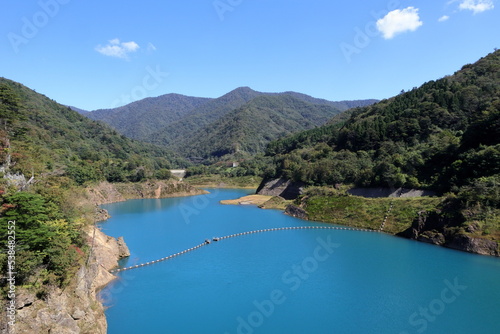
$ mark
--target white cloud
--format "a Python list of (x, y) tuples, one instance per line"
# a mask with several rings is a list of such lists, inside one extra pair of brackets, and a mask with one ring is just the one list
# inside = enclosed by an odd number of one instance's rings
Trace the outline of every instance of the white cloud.
[(128, 59), (128, 54), (136, 51), (140, 48), (138, 44), (134, 41), (126, 42), (120, 42), (120, 40), (116, 38), (109, 41), (108, 45), (103, 46), (99, 45), (95, 48), (96, 51), (102, 54), (107, 56), (120, 58), (124, 59)]
[(392, 39), (396, 35), (408, 31), (414, 31), (420, 27), (423, 23), (420, 19), (418, 12), (419, 8), (410, 7), (400, 10), (395, 10), (390, 12), (383, 18), (379, 19), (376, 23), (378, 29), (383, 35), (384, 39)]
[(438, 19), (438, 22), (442, 22), (447, 21), (450, 17), (446, 15), (444, 15)]
[(156, 51), (157, 49), (155, 45), (150, 42), (149, 41), (147, 48), (148, 51)]
[(480, 13), (494, 8), (494, 5), (492, 0), (462, 0), (459, 6), (460, 11), (461, 10), (469, 10), (473, 11), (474, 14)]

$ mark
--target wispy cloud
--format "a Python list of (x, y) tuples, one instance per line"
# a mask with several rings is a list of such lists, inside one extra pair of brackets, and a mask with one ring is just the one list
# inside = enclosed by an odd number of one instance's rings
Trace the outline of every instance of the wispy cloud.
[(491, 0), (462, 0), (459, 5), (459, 9), (462, 10), (469, 10), (473, 11), (474, 14), (480, 13), (488, 10), (492, 10), (494, 7), (493, 1)]
[(395, 10), (390, 12), (384, 17), (378, 20), (376, 23), (378, 29), (382, 34), (385, 39), (391, 39), (395, 36), (401, 33), (409, 31), (414, 31), (420, 27), (423, 23), (420, 19), (418, 12), (420, 9), (412, 7), (408, 7), (401, 10)]
[(448, 15), (445, 15), (441, 16), (438, 20), (438, 22), (443, 22), (449, 20), (450, 17)]
[(96, 51), (106, 56), (115, 57), (124, 59), (128, 59), (128, 54), (132, 53), (136, 51), (140, 48), (138, 44), (134, 41), (126, 42), (122, 42), (117, 38), (109, 41), (108, 45), (103, 46), (99, 45), (95, 48)]
[(147, 48), (148, 51), (153, 52), (151, 51), (156, 51), (157, 49), (155, 45), (153, 43), (149, 42)]

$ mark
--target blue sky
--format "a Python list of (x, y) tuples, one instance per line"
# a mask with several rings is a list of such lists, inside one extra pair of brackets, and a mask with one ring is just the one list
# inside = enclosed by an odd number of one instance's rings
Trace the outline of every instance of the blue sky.
[(145, 0), (141, 1), (111, 0), (60, 0), (20, 1), (0, 0), (0, 76), (17, 81), (59, 102), (90, 110), (122, 105), (144, 97), (173, 93), (204, 97), (218, 97), (239, 86), (248, 86), (256, 90), (268, 92), (296, 91), (331, 100), (341, 100), (390, 97), (427, 81), (448, 75), (500, 47), (500, 3), (496, 0), (373, 0), (369, 1), (299, 0)]

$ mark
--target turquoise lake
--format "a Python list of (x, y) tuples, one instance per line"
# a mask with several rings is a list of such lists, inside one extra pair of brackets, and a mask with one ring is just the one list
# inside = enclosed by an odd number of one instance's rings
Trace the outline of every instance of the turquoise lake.
[[(421, 333), (500, 333), (500, 259), (470, 254), (378, 233), (340, 230), (290, 230), (253, 234), (222, 240), (163, 262), (119, 273), (118, 278), (100, 293), (107, 308), (108, 334), (135, 333), (216, 333), (221, 334), (280, 333), (339, 333), (393, 333), (398, 334)], [(249, 206), (227, 206), (219, 204), (220, 200), (237, 198), (251, 192), (246, 190), (210, 189), (211, 194), (184, 198), (137, 200), (103, 206), (113, 217), (100, 225), (104, 233), (116, 237), (123, 235), (132, 255), (120, 264), (125, 267), (158, 259), (198, 245), (205, 240), (241, 232), (278, 227), (324, 225), (290, 217), (277, 210), (264, 210)]]

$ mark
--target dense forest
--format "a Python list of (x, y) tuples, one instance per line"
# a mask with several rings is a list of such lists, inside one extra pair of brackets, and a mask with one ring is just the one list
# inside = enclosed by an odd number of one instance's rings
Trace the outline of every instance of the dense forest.
[(171, 151), (153, 145), (136, 142), (129, 139), (106, 126), (83, 116), (67, 107), (61, 105), (17, 83), (4, 79), (0, 79), (2, 91), (7, 92), (18, 99), (19, 106), (17, 114), (21, 116), (9, 130), (13, 152), (10, 170), (14, 173), (18, 172), (27, 175), (65, 175), (78, 184), (82, 184), (87, 181), (97, 181), (101, 180), (116, 181), (139, 181), (148, 177), (154, 177), (159, 170), (182, 166), (184, 161)]
[[(267, 178), (281, 177), (312, 186), (338, 186), (344, 185), (365, 187), (414, 188), (428, 189), (444, 196), (442, 201), (433, 209), (427, 209), (419, 213), (413, 212), (415, 221), (427, 220), (430, 227), (426, 238), (437, 233), (446, 237), (446, 241), (432, 241), (440, 244), (445, 242), (451, 245), (467, 240), (467, 235), (494, 240), (500, 239), (500, 51), (496, 51), (473, 64), (466, 65), (453, 75), (426, 83), (420, 87), (367, 107), (351, 109), (347, 114), (337, 116), (324, 126), (296, 134), (269, 144), (264, 157), (265, 164), (270, 164), (262, 173)], [(331, 189), (310, 195), (302, 204), (318, 214), (347, 199), (335, 198), (330, 195)], [(492, 250), (491, 254), (498, 254), (498, 250)], [(417, 237), (405, 232), (407, 237)], [(322, 203), (317, 209), (314, 203)], [(451, 247), (468, 248), (464, 245)]]
[(324, 126), (273, 142), (267, 147), (266, 155), (274, 157), (275, 169), (269, 176), (281, 176), (308, 184), (321, 185), (344, 183), (366, 186), (401, 186), (434, 189), (441, 192), (456, 191), (459, 187), (470, 184), (481, 178), (497, 178), (500, 171), (500, 53), (496, 51), (472, 65), (467, 65), (453, 75), (436, 81), (430, 81), (420, 87), (370, 106), (351, 110), (349, 119), (338, 119)]
[(124, 106), (112, 109), (102, 109), (83, 114), (92, 119), (102, 121), (111, 126), (119, 132), (132, 139), (147, 141), (151, 139), (152, 134), (177, 121), (190, 114), (195, 109), (206, 104), (210, 99), (185, 96), (177, 94), (168, 94), (157, 97), (152, 97), (133, 102)]
[(239, 108), (229, 113), (224, 117), (200, 130), (180, 147), (179, 151), (185, 156), (208, 158), (213, 157), (218, 158), (227, 155), (235, 156), (238, 152), (240, 158), (263, 152), (270, 141), (280, 138), (295, 132), (316, 127), (325, 124), (331, 117), (341, 112), (334, 107), (326, 105), (320, 105), (309, 103), (288, 95), (272, 96), (265, 95), (256, 98)]
[[(2, 78), (0, 84), (0, 236), (1, 243), (0, 266), (6, 273), (9, 221), (15, 221), (16, 251), (16, 284), (32, 287), (41, 298), (46, 287), (51, 285), (64, 285), (85, 259), (87, 245), (82, 236), (82, 229), (86, 224), (93, 223), (94, 208), (83, 208), (81, 202), (83, 191), (82, 185), (99, 181), (122, 182), (136, 182), (151, 178), (166, 179), (170, 177), (169, 169), (182, 163), (173, 153), (154, 145), (134, 142), (106, 126), (90, 119), (37, 93), (18, 83)], [(6, 282), (4, 276), (0, 282), (3, 288)]]
[[(84, 114), (89, 118), (103, 121), (128, 137), (159, 145), (176, 152), (196, 163), (202, 161), (206, 164), (216, 161), (247, 157), (257, 152), (262, 152), (268, 142), (294, 132), (324, 124), (332, 115), (356, 106), (364, 106), (377, 102), (373, 100), (347, 101), (334, 102), (316, 98), (303, 94), (293, 92), (277, 93), (264, 93), (255, 91), (247, 87), (240, 87), (218, 98), (213, 99), (189, 97), (175, 94), (169, 94), (153, 98), (148, 98), (116, 109), (98, 110)], [(287, 120), (288, 115), (293, 119)], [(241, 131), (235, 131), (236, 127)], [(234, 156), (238, 152), (242, 153)]]

